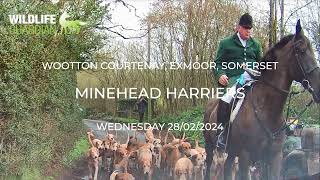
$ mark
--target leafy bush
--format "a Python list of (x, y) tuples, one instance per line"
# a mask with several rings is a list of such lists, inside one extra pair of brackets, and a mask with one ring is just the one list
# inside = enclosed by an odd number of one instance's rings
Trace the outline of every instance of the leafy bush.
[[(9, 0), (0, 2), (0, 14), (0, 60), (0, 115), (5, 113), (5, 120), (0, 125), (0, 137), (4, 138), (6, 153), (0, 155), (0, 175), (16, 175), (29, 176), (26, 174), (33, 174), (30, 169), (40, 169), (44, 172), (52, 161), (61, 162), (61, 158), (69, 149), (76, 138), (84, 128), (81, 120), (85, 112), (83, 112), (79, 106), (74, 93), (77, 85), (76, 76), (76, 70), (45, 70), (42, 66), (42, 62), (81, 62), (90, 58), (93, 50), (98, 48), (102, 45), (101, 41), (101, 37), (94, 29), (89, 26), (85, 28), (78, 34), (65, 35), (63, 34), (47, 34), (43, 35), (29, 34), (13, 34), (9, 32), (10, 26), (8, 14), (55, 14), (59, 15), (61, 10), (65, 8), (63, 1), (55, 5), (49, 2), (39, 1), (31, 1)], [(69, 1), (68, 9), (74, 18), (80, 18), (84, 21), (89, 22), (91, 26), (95, 26), (107, 12), (106, 6), (99, 6), (100, 1), (90, 0), (78, 2)], [(76, 155), (69, 155), (75, 158)]]
[(63, 164), (66, 166), (71, 166), (74, 161), (77, 160), (85, 154), (89, 148), (89, 144), (87, 138), (88, 137), (84, 137), (80, 139), (74, 144), (74, 146), (70, 152), (66, 154), (66, 155), (63, 159)]
[[(289, 110), (289, 117), (293, 117), (302, 112), (305, 108), (308, 103), (312, 100), (312, 96), (309, 92), (305, 91), (303, 93), (302, 90), (302, 87), (296, 84), (294, 84), (291, 90), (295, 92), (302, 92), (302, 93), (300, 93), (297, 95), (292, 96), (290, 105)], [(316, 124), (320, 125), (320, 109), (318, 104), (314, 103), (312, 103), (304, 112), (299, 118), (299, 122), (307, 125), (308, 124)], [(287, 113), (287, 106), (289, 102), (289, 98), (288, 97), (287, 103), (284, 109), (284, 115), (288, 114)]]

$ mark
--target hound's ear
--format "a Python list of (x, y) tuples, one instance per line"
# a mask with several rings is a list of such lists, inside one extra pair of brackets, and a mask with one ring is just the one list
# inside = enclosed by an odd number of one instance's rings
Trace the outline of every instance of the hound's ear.
[(150, 142), (150, 140), (146, 134), (145, 132), (144, 134), (146, 141), (146, 143)]
[(185, 133), (184, 131), (182, 138), (180, 139), (185, 139)]
[(93, 133), (93, 130), (90, 128), (87, 129), (87, 134)]
[(174, 135), (172, 133), (172, 138), (175, 139), (176, 139)]
[(149, 148), (151, 153), (155, 152), (154, 151), (154, 145), (152, 144), (151, 143)]
[(296, 26), (295, 39), (294, 37), (295, 41), (299, 39), (303, 34), (303, 31), (301, 25), (300, 18), (297, 22)]
[(183, 152), (183, 148), (180, 144), (178, 147), (178, 150), (181, 152)]
[(192, 162), (196, 162), (197, 156), (198, 155), (193, 155), (192, 157), (191, 155), (191, 160)]

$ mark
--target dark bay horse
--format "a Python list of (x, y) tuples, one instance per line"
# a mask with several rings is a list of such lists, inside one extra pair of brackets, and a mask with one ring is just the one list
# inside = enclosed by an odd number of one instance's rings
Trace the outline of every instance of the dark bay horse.
[[(225, 163), (224, 174), (225, 179), (231, 179), (231, 175), (232, 163), (237, 155), (239, 158), (239, 175), (240, 179), (249, 180), (249, 166), (254, 162), (262, 160), (266, 165), (267, 169), (263, 177), (267, 179), (277, 180), (280, 176), (282, 157), (282, 146), (285, 136), (283, 129), (284, 125), (283, 111), (290, 88), (293, 81), (298, 81), (311, 93), (315, 102), (320, 103), (320, 70), (318, 66), (309, 41), (304, 35), (299, 20), (296, 26), (296, 33), (285, 37), (272, 48), (268, 51), (261, 61), (271, 61), (278, 62), (276, 69), (262, 71), (261, 75), (248, 92), (240, 110), (236, 118), (233, 122), (227, 148), (228, 157)], [(205, 145), (207, 156), (206, 162), (207, 166), (205, 179), (210, 180), (210, 169), (212, 162), (213, 152), (216, 143), (215, 140), (216, 131), (204, 131)], [(217, 123), (217, 112), (218, 100), (214, 99), (208, 102), (205, 112), (204, 119), (204, 123)]]

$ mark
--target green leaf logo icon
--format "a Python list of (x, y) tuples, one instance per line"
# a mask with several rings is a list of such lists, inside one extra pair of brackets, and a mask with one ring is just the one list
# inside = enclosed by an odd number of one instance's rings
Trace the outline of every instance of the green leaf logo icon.
[(85, 22), (83, 22), (79, 20), (68, 20), (66, 19), (71, 17), (70, 16), (67, 12), (65, 12), (60, 16), (59, 21), (60, 26), (61, 24), (62, 32), (73, 32), (78, 34), (80, 31), (81, 26), (87, 25), (87, 23)]

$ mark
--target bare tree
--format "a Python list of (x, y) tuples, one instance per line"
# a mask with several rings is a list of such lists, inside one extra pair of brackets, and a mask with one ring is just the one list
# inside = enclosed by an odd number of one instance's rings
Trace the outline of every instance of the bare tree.
[(274, 45), (276, 41), (277, 27), (277, 23), (276, 19), (277, 21), (276, 8), (276, 0), (270, 0), (269, 3), (270, 8), (269, 17), (269, 48), (273, 46)]
[[(238, 2), (231, 0), (224, 1), (208, 0), (189, 0), (185, 1), (158, 1), (153, 5), (152, 10), (143, 22), (143, 27), (149, 26), (148, 34), (148, 46), (144, 43), (134, 43), (130, 44), (126, 43), (121, 44), (113, 54), (113, 60), (138, 61), (151, 62), (158, 65), (168, 63), (183, 63), (187, 64), (196, 62), (201, 63), (209, 63), (215, 61), (215, 55), (219, 41), (224, 38), (235, 33), (235, 28), (241, 14), (243, 6), (240, 6)], [(212, 69), (164, 69), (157, 69), (138, 71), (120, 71), (116, 72), (104, 70), (99, 75), (107, 84), (101, 85), (104, 87), (158, 87), (163, 93), (162, 99), (158, 100), (161, 112), (177, 113), (193, 106), (203, 105), (208, 100), (194, 97), (190, 99), (184, 98), (177, 99), (172, 96), (167, 97), (166, 88), (177, 88), (178, 91), (183, 88), (188, 91), (192, 88), (213, 88), (217, 85), (212, 73)], [(255, 37), (260, 37), (262, 45), (267, 40), (266, 28), (257, 20), (255, 33)]]
[(279, 3), (280, 1), (280, 38), (283, 38), (284, 36), (285, 29), (284, 24), (284, 0), (280, 0)]

